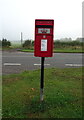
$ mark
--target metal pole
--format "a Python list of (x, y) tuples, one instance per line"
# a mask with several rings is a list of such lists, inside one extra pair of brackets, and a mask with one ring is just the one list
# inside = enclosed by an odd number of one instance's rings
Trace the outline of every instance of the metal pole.
[(23, 35), (21, 31), (21, 47), (22, 47)]
[(40, 101), (43, 101), (43, 93), (44, 81), (44, 63), (45, 57), (41, 57), (41, 75), (40, 88)]

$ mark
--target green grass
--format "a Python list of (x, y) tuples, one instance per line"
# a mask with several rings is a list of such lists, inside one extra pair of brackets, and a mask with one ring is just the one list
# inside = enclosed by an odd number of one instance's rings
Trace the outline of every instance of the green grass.
[(20, 51), (25, 52), (34, 52), (34, 50), (30, 49), (23, 49)]
[(82, 48), (77, 49), (69, 48), (58, 48), (53, 50), (55, 51), (53, 52), (65, 53), (80, 53), (84, 52), (82, 49)]
[[(79, 49), (66, 48), (56, 48), (58, 49), (54, 49), (53, 52), (56, 53), (83, 53), (84, 52), (81, 48)], [(25, 52), (34, 52), (34, 50), (30, 49), (23, 49), (20, 51)]]
[(20, 43), (12, 43), (11, 46), (7, 47), (3, 47), (2, 50), (6, 50), (9, 51), (15, 49), (21, 49), (22, 48)]
[(3, 118), (81, 118), (82, 116), (82, 68), (67, 68), (63, 69), (54, 68), (50, 69), (45, 69), (44, 92), (44, 100), (41, 104), (40, 99), (39, 91), (40, 81), (40, 70), (30, 71), (26, 71), (22, 73), (18, 74), (7, 75), (3, 76), (3, 99)]

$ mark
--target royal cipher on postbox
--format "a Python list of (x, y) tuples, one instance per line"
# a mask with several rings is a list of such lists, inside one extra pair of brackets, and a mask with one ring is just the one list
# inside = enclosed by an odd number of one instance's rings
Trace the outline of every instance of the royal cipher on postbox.
[(35, 41), (34, 48), (35, 52), (34, 50), (34, 56), (39, 57), (52, 57), (53, 53), (53, 32), (54, 24), (54, 20), (50, 19), (36, 19), (35, 22)]

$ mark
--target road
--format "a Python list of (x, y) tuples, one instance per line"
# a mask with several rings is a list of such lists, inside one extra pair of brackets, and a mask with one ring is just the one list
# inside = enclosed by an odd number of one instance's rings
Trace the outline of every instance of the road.
[[(23, 71), (30, 70), (40, 69), (40, 62), (41, 58), (39, 57), (34, 57), (34, 54), (33, 53), (19, 52), (3, 52), (2, 55), (2, 73), (4, 74), (19, 73)], [(79, 67), (83, 66), (82, 63), (82, 54), (80, 53), (54, 53), (54, 56), (50, 58), (45, 58), (45, 68), (50, 68), (54, 67), (58, 68), (73, 67)]]

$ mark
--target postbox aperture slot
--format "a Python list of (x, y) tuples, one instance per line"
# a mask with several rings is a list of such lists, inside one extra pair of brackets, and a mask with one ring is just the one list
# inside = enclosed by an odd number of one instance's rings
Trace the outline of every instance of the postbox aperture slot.
[(53, 26), (51, 25), (36, 25), (36, 28), (53, 28)]

